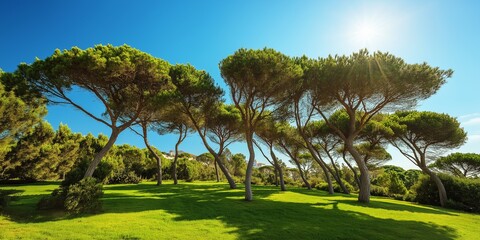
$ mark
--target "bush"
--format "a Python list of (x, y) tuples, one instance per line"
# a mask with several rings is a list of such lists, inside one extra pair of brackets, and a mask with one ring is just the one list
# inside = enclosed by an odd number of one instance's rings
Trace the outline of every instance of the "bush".
[(112, 177), (108, 180), (108, 184), (137, 184), (143, 180), (132, 171), (125, 171), (127, 170), (119, 172), (114, 173)]
[(96, 212), (100, 211), (102, 206), (100, 198), (103, 194), (103, 187), (101, 183), (97, 183), (96, 179), (92, 178), (87, 178), (82, 180), (78, 183), (70, 186), (66, 195), (64, 206), (66, 210), (73, 213)]
[(373, 185), (371, 185), (370, 188), (370, 194), (373, 196), (389, 196), (388, 189), (389, 188)]
[(102, 186), (95, 178), (88, 178), (67, 187), (62, 186), (59, 188), (54, 190), (50, 196), (44, 197), (37, 203), (37, 209), (43, 210), (54, 209), (65, 210), (73, 213), (96, 212), (101, 210), (101, 204), (100, 197), (103, 195)]
[(64, 186), (54, 190), (50, 196), (42, 197), (40, 201), (37, 204), (37, 209), (41, 210), (58, 209), (64, 209), (64, 205), (66, 193)]
[[(459, 178), (442, 174), (438, 174), (447, 192), (447, 196), (449, 200), (446, 207), (467, 211), (480, 212), (480, 180), (476, 179), (471, 179)], [(438, 190), (436, 185), (429, 177), (424, 175), (419, 180), (412, 188), (412, 191), (416, 194), (415, 201), (425, 204), (440, 205)]]
[[(315, 184), (317, 185), (314, 187), (319, 190), (328, 191), (328, 183), (324, 182), (323, 182)], [(338, 183), (334, 182), (333, 185), (334, 192), (341, 193), (343, 193), (343, 190)], [(346, 188), (351, 192), (352, 192), (355, 190), (353, 186), (348, 183), (348, 182), (345, 181), (343, 182)]]

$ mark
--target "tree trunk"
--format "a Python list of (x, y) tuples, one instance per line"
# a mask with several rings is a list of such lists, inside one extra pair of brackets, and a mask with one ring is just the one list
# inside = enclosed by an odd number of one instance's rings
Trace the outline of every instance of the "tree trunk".
[(217, 161), (215, 157), (214, 162), (216, 177), (216, 181), (219, 182), (219, 173), (218, 172)]
[(157, 186), (161, 185), (162, 183), (162, 174), (161, 159), (151, 146), (149, 143), (147, 133), (147, 128), (143, 126), (142, 126), (144, 142), (147, 148), (154, 157), (156, 159), (157, 175)]
[(368, 169), (360, 154), (358, 152), (354, 147), (353, 144), (353, 140), (349, 139), (345, 140), (345, 145), (348, 151), (354, 159), (357, 164), (358, 167), (360, 172), (360, 177), (359, 192), (358, 201), (361, 202), (365, 203), (369, 203), (370, 199), (370, 178)]
[(92, 177), (95, 170), (101, 160), (111, 148), (114, 144), (120, 133), (121, 132), (116, 129), (112, 129), (112, 132), (108, 141), (106, 145), (95, 155), (93, 160), (90, 164), (83, 178), (84, 179), (88, 177)]
[(430, 176), (430, 177), (435, 183), (437, 187), (439, 192), (439, 196), (440, 204), (444, 208), (446, 204), (448, 199), (447, 196), (447, 194), (444, 186), (441, 180), (435, 173), (431, 171), (427, 168), (425, 167), (421, 167), (422, 171)]
[(329, 170), (336, 181), (340, 186), (341, 187), (344, 194), (348, 194), (350, 193), (348, 189), (346, 187), (341, 178), (340, 172), (339, 171), (337, 167), (333, 158), (328, 151), (328, 149), (324, 149), (328, 156), (334, 169), (334, 173), (329, 167)]
[(236, 189), (236, 184), (234, 180), (228, 171), (227, 167), (221, 162), (220, 157), (218, 154), (219, 153), (214, 152), (211, 148), (206, 148), (212, 150), (212, 156), (213, 154), (216, 160), (215, 161), (217, 162), (218, 166), (223, 173), (227, 180), (229, 184), (231, 190), (232, 189)]
[[(206, 140), (205, 136), (201, 133), (199, 128), (196, 128), (196, 129), (198, 133), (201, 138), (204, 145), (210, 153), (214, 156), (215, 160), (215, 161), (218, 165), (218, 166), (225, 176), (229, 184), (231, 190), (232, 189), (236, 189), (236, 184), (234, 180), (228, 171), (227, 167), (220, 161), (220, 157), (219, 154), (212, 149)], [(218, 150), (220, 151), (220, 152), (224, 150), (222, 149)]]
[(358, 175), (356, 171), (353, 167), (347, 160), (344, 152), (343, 154), (343, 159), (344, 161), (352, 172), (353, 172), (355, 181), (356, 182), (358, 187), (360, 187), (360, 181)]
[(247, 166), (245, 181), (245, 200), (247, 201), (251, 201), (253, 200), (253, 196), (251, 184), (253, 169), (255, 159), (255, 155), (253, 143), (253, 133), (246, 133), (246, 140), (249, 153), (249, 160)]
[(178, 151), (178, 147), (180, 143), (181, 142), (177, 142), (175, 146), (175, 150), (174, 157), (173, 167), (172, 171), (174, 183), (175, 185), (178, 184), (177, 173), (177, 167)]
[(280, 179), (280, 183), (281, 191), (286, 191), (286, 187), (284, 182), (283, 171), (275, 154), (274, 154), (272, 146), (270, 144), (270, 153), (275, 165), (275, 167), (274, 165), (276, 171), (275, 176), (275, 180), (277, 184), (276, 186), (278, 186), (277, 177), (277, 172)]
[(303, 137), (306, 144), (307, 148), (315, 161), (319, 164), (323, 171), (325, 175), (328, 186), (328, 190), (329, 194), (333, 194), (334, 192), (333, 185), (330, 177), (329, 172), (325, 164), (322, 159), (319, 158), (316, 151), (310, 142), (304, 137)]

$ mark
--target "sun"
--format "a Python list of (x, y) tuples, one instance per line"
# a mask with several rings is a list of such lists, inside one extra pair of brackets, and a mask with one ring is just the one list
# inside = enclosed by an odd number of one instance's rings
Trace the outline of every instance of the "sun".
[(377, 24), (375, 21), (369, 21), (363, 20), (365, 21), (360, 21), (353, 24), (353, 31), (352, 37), (355, 43), (363, 45), (362, 47), (367, 47), (374, 44), (379, 43), (381, 40), (382, 35), (381, 31), (381, 27), (378, 22)]

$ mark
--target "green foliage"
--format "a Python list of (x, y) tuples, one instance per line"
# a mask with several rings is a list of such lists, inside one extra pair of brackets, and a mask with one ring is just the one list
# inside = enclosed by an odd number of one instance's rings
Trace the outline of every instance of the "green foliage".
[(400, 179), (397, 173), (395, 172), (390, 172), (390, 183), (388, 187), (388, 193), (393, 196), (394, 195), (404, 195), (407, 191), (407, 189), (404, 184)]
[[(329, 191), (328, 187), (328, 183), (322, 181), (320, 182), (312, 181), (310, 182), (312, 186), (319, 190), (327, 191), (327, 192)], [(343, 190), (337, 182), (335, 182), (332, 184), (334, 191), (335, 192), (339, 193), (343, 192)], [(351, 192), (353, 192), (355, 189), (352, 185), (345, 181), (343, 182), (346, 188)]]
[(442, 157), (436, 160), (431, 166), (442, 171), (452, 174), (458, 177), (469, 177), (476, 178), (480, 177), (480, 154), (470, 153), (453, 153), (445, 157)]
[(127, 171), (126, 170), (119, 172), (115, 172), (108, 180), (108, 184), (137, 184), (141, 182), (143, 180), (138, 176), (136, 175), (134, 171)]
[(379, 186), (375, 185), (371, 185), (370, 188), (370, 194), (373, 196), (389, 196), (389, 189), (386, 187)]
[(70, 186), (66, 195), (64, 206), (67, 211), (74, 213), (97, 212), (102, 209), (102, 203), (100, 200), (103, 194), (103, 188), (101, 184), (97, 183), (96, 179), (92, 178), (86, 178), (77, 183)]
[[(467, 211), (480, 212), (480, 180), (476, 179), (468, 179), (449, 176), (450, 175), (438, 174), (443, 183), (447, 192), (449, 200), (446, 207), (451, 207), (458, 208), (461, 210)], [(419, 180), (412, 188), (411, 190), (416, 194), (415, 201), (425, 204), (438, 205), (440, 204), (438, 197), (438, 189), (434, 182), (427, 176), (423, 175)]]

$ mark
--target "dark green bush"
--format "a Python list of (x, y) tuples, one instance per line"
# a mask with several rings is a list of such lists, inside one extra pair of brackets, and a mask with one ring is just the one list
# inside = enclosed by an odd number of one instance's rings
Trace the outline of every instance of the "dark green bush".
[[(459, 178), (443, 174), (438, 174), (446, 190), (449, 201), (446, 206), (448, 207), (466, 211), (480, 212), (480, 179), (473, 179)], [(436, 184), (427, 176), (422, 176), (416, 184), (412, 187), (412, 191), (416, 194), (415, 201), (423, 204), (440, 205), (438, 190)]]
[(60, 188), (55, 189), (50, 196), (42, 197), (40, 201), (37, 204), (37, 209), (43, 210), (54, 209), (64, 209), (64, 205), (66, 194), (66, 192), (64, 187), (60, 187)]
[(87, 178), (82, 180), (78, 183), (70, 186), (66, 195), (64, 206), (66, 210), (73, 213), (96, 212), (100, 211), (102, 206), (100, 198), (103, 194), (103, 187), (101, 183), (97, 183), (97, 180), (93, 178)]
[(114, 173), (112, 177), (108, 180), (108, 184), (137, 184), (143, 180), (132, 171), (125, 171), (127, 170), (119, 172)]
[(73, 213), (96, 212), (101, 210), (101, 203), (99, 199), (103, 195), (102, 186), (95, 178), (88, 178), (80, 181), (67, 187), (62, 186), (54, 190), (50, 196), (44, 197), (37, 203), (37, 209), (43, 210), (54, 209), (65, 210)]
[[(319, 190), (328, 191), (328, 184), (325, 182), (321, 182), (316, 184), (315, 188)], [(334, 192), (341, 193), (343, 193), (343, 189), (335, 182), (336, 183), (333, 183)], [(354, 187), (347, 182), (343, 181), (345, 182), (343, 182), (346, 188), (351, 192), (352, 192), (355, 190)]]
[(388, 189), (389, 188), (373, 185), (371, 185), (370, 188), (370, 194), (373, 196), (389, 196)]

